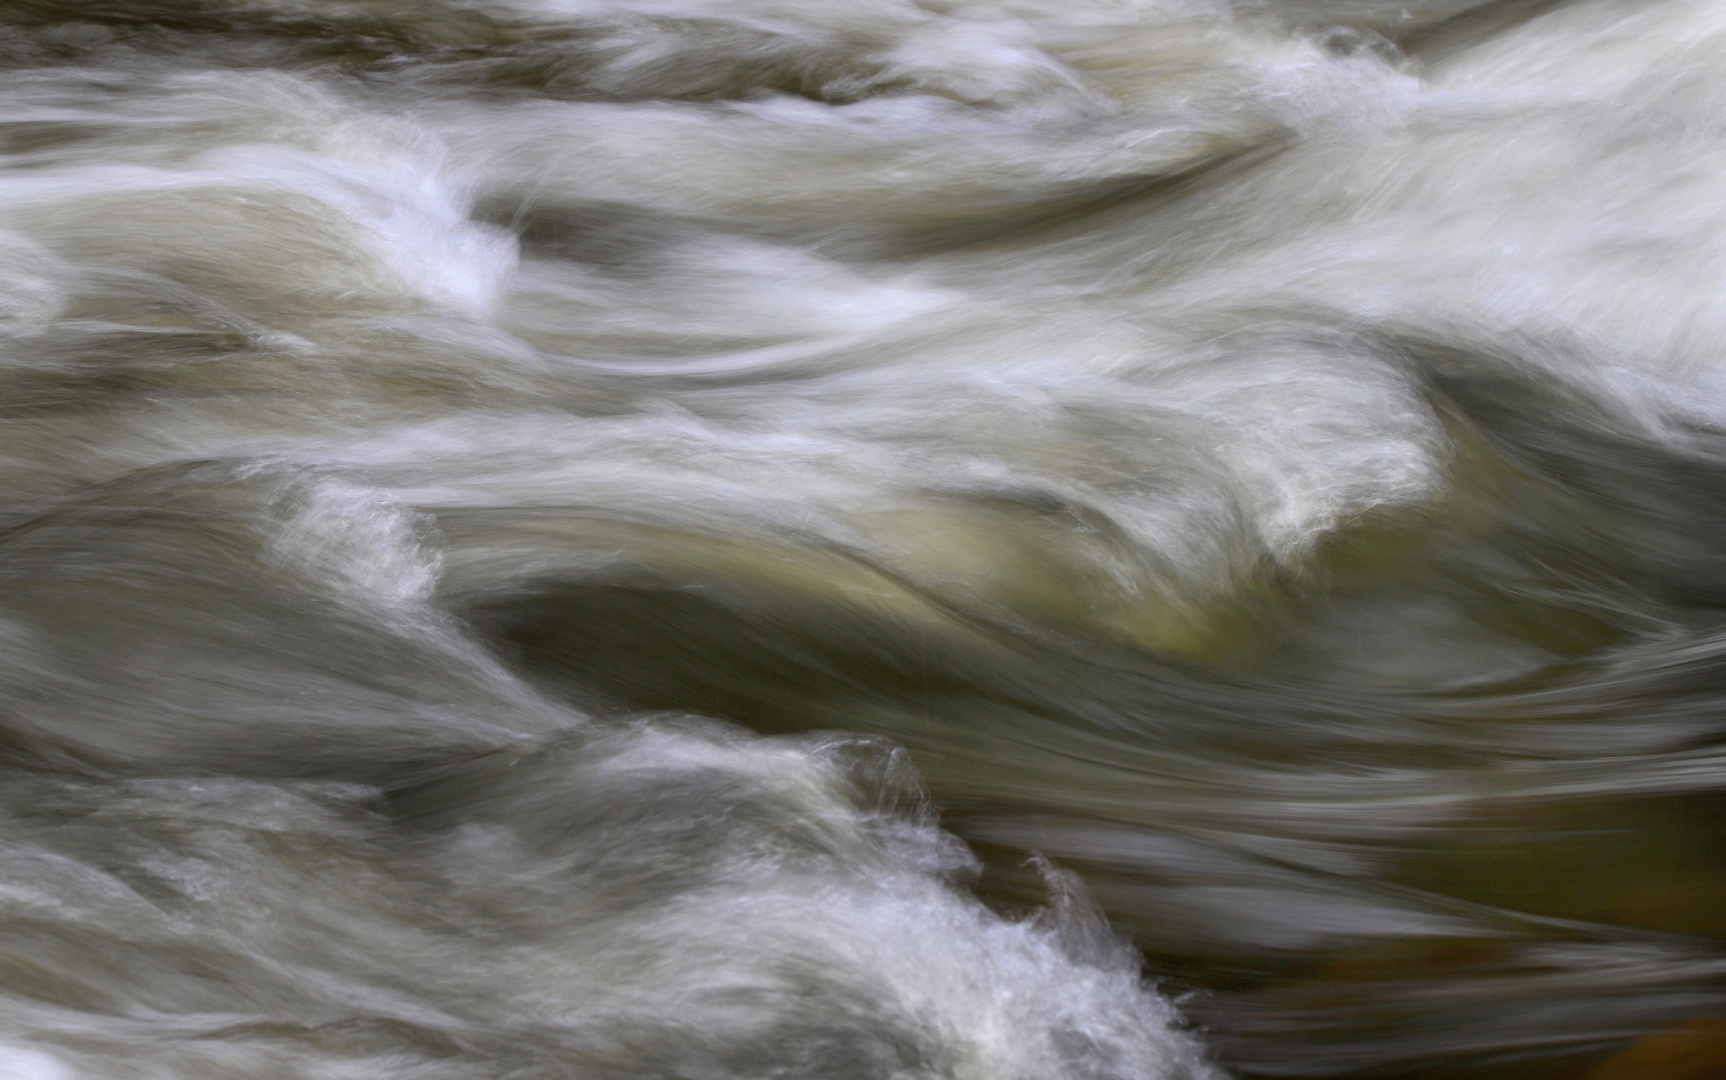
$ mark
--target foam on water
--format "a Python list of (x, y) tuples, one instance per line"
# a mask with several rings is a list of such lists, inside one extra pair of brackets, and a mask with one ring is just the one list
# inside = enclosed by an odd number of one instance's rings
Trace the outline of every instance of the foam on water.
[[(1143, 989), (1122, 945), (1087, 923), (1082, 906), (1035, 923), (1004, 923), (946, 883), (970, 858), (919, 817), (922, 795), (904, 785), (908, 767), (888, 750), (858, 741), (765, 744), (724, 730), (658, 723), (480, 760), (475, 766), (426, 778), (388, 797), (368, 787), (217, 779), (141, 780), (104, 787), (62, 782), (16, 789), (7, 809), (7, 915), (39, 927), (4, 950), (20, 1000), (5, 1027), (62, 1046), (80, 1075), (201, 1077), (272, 1070), (282, 1075), (515, 1075), (695, 1073), (702, 1075), (1215, 1076), (1193, 1047), (1169, 1032), (1172, 1011)], [(75, 959), (83, 941), (107, 942), (96, 968)], [(20, 1050), (19, 1061), (53, 1067), (47, 1055)], [(156, 1029), (148, 1050), (135, 1042), (142, 1023)], [(411, 819), (411, 840), (391, 835)]]
[(1720, 11), (1706, 3), (964, 2), (737, 0), (41, 3), (6, 8), (0, 114), (0, 1073), (32, 1078), (475, 1077), (1199, 1080), (1231, 1067), (1266, 1076), (1466, 1075), (1523, 1065), (1574, 1078), (1636, 1034), (1720, 1012), (1717, 823), (1723, 457)]

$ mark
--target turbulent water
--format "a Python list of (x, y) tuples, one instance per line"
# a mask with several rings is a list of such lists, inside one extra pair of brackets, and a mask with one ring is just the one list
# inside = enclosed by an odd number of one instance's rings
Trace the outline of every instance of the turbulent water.
[(1219, 1080), (1223, 1077), (1654, 1078), (1718, 1076), (1726, 970), (1726, 5), (1682, 0), (3, 0), (0, 26), (0, 1076), (25, 1080)]

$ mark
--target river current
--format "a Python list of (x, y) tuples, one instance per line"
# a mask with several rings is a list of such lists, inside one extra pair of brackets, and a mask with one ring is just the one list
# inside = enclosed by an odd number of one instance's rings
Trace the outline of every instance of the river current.
[(22, 1080), (1193, 1080), (1317, 1077), (1451, 1080), (1681, 1080), (1726, 1074), (1726, 4), (1679, 0), (0, 0), (0, 1076)]

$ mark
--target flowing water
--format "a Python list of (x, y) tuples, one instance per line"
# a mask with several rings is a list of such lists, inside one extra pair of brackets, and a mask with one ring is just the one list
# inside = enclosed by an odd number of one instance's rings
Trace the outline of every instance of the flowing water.
[(1726, 5), (1673, 0), (3, 0), (0, 43), (0, 1076), (25, 1080), (529, 1080), (1198, 1080), (1237, 1077), (1608, 1078), (1717, 1076), (1726, 987)]

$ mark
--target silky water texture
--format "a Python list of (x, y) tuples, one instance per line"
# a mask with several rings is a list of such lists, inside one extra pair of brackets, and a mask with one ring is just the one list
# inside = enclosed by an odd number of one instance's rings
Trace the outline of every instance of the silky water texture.
[(29, 1080), (1218, 1080), (1225, 1076), (1683, 1080), (1682, 1064), (1644, 1066), (1678, 1030), (1725, 1058), (1726, 835), (1726, 4), (1696, 0), (1000, 0), (8, 0), (0, 3), (0, 1076)]

